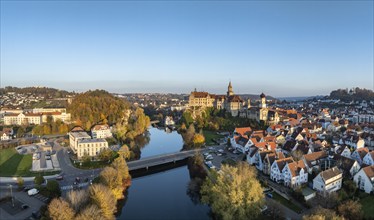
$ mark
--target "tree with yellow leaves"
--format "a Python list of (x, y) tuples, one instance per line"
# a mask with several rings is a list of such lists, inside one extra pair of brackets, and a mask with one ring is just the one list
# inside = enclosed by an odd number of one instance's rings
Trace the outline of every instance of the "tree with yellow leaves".
[(89, 187), (89, 193), (92, 203), (98, 207), (99, 207), (104, 218), (109, 220), (114, 219), (115, 219), (114, 213), (116, 212), (116, 204), (117, 202), (114, 196), (111, 191), (107, 186), (100, 184), (94, 184)]
[(62, 198), (56, 198), (52, 200), (48, 206), (48, 210), (50, 218), (53, 220), (70, 220), (74, 218), (75, 214), (74, 210), (70, 207), (69, 203), (67, 202)]
[(205, 139), (204, 135), (200, 134), (195, 134), (193, 138), (193, 141), (194, 147), (200, 147), (205, 143)]
[(256, 170), (248, 165), (248, 163), (241, 162), (236, 166), (222, 165), (220, 173), (213, 174), (207, 177), (201, 189), (202, 202), (210, 205), (213, 213), (217, 219), (222, 219), (226, 220), (235, 219), (254, 219), (260, 215), (260, 209), (264, 203), (264, 199), (263, 190), (259, 182), (256, 177)]

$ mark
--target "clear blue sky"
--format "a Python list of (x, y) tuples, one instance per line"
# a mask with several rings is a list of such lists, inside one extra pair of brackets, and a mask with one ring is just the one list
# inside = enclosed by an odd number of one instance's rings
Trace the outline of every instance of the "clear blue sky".
[(165, 92), (188, 93), (195, 88), (215, 93), (225, 93), (230, 78), (236, 93), (264, 93), (275, 96), (298, 96), (328, 94), (332, 89), (352, 87), (362, 87), (373, 89), (373, 1), (216, 1), (181, 1), (177, 2), (163, 1), (158, 2), (146, 1), (138, 2), (116, 1), (1, 1), (1, 86), (47, 86), (70, 90), (81, 91), (98, 88), (114, 92)]

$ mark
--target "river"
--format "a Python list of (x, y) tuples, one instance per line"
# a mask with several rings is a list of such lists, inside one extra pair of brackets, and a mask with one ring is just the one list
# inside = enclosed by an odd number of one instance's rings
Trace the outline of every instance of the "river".
[[(189, 171), (186, 165), (159, 173), (133, 179), (132, 184), (128, 190), (127, 198), (117, 219), (134, 219), (139, 220), (160, 219), (164, 220), (171, 219), (210, 219), (209, 214), (209, 207), (198, 203), (196, 205), (187, 193), (187, 186), (190, 181)], [(150, 138), (149, 143), (144, 146), (141, 150), (141, 157), (147, 157), (155, 155), (179, 151), (182, 149), (183, 143), (182, 137), (176, 132), (169, 133), (153, 128), (149, 128)]]

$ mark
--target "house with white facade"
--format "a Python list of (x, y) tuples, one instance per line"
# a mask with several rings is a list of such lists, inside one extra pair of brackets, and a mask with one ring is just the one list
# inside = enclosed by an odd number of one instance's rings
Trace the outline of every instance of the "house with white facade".
[(293, 188), (295, 188), (302, 185), (303, 184), (308, 182), (308, 173), (304, 163), (301, 159), (300, 161), (296, 161), (289, 163), (286, 164), (282, 171), (284, 180), (284, 185)]
[(105, 139), (99, 138), (95, 139), (80, 139), (77, 144), (76, 151), (78, 159), (79, 159), (86, 155), (93, 157), (98, 155), (101, 151), (108, 148), (108, 143)]
[(374, 192), (374, 165), (373, 165), (362, 168), (354, 177), (354, 181), (359, 189), (365, 191), (366, 193), (370, 193)]
[(360, 169), (361, 167), (359, 163), (355, 160), (350, 158), (344, 157), (340, 157), (336, 162), (336, 164), (343, 173), (343, 177), (351, 179)]
[(363, 163), (370, 166), (373, 165), (374, 165), (374, 151), (370, 151), (372, 152), (369, 152), (365, 155), (363, 159)]
[(38, 125), (42, 123), (42, 114), (38, 113), (10, 113), (4, 115), (4, 125), (20, 125), (33, 124)]
[(366, 148), (361, 148), (357, 149), (351, 154), (351, 158), (357, 161), (358, 161), (359, 164), (362, 165), (364, 157), (365, 157), (368, 152), (369, 154), (369, 149), (365, 147)]
[(313, 189), (323, 193), (330, 193), (338, 190), (341, 189), (343, 176), (342, 178), (342, 173), (338, 167), (333, 167), (333, 168), (320, 172), (313, 180)]
[(107, 125), (95, 125), (91, 130), (91, 134), (92, 138), (108, 138), (112, 137), (112, 132), (111, 134), (110, 127)]
[(289, 158), (286, 158), (275, 160), (271, 166), (270, 179), (278, 183), (282, 181), (283, 181), (283, 172), (282, 174), (283, 169), (287, 163), (289, 163), (293, 162), (293, 161), (292, 157), (287, 157)]

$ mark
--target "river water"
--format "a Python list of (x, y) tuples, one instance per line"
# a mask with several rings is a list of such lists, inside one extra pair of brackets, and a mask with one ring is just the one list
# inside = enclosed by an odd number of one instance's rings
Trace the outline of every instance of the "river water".
[[(187, 193), (187, 186), (190, 181), (189, 171), (186, 165), (177, 168), (154, 174), (133, 179), (132, 184), (128, 190), (127, 198), (117, 219), (131, 219), (141, 220), (158, 219), (162, 220), (173, 219), (210, 219), (209, 214), (209, 207), (198, 203), (196, 205)], [(176, 132), (168, 133), (154, 128), (150, 128), (150, 141), (141, 151), (141, 158), (179, 151), (182, 149), (183, 143), (182, 137)]]

